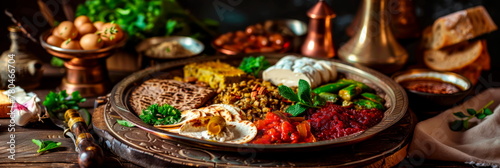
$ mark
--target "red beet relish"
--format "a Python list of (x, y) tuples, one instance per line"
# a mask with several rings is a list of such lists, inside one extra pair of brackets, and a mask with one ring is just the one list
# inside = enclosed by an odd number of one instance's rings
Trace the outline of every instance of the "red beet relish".
[(312, 134), (316, 137), (317, 141), (334, 139), (362, 131), (363, 131), (375, 125), (381, 121), (384, 115), (383, 111), (376, 109), (361, 109), (363, 110), (354, 109), (354, 107), (343, 107), (339, 105), (331, 103), (327, 103), (325, 106), (319, 109), (310, 109), (306, 115), (306, 119), (310, 122)]

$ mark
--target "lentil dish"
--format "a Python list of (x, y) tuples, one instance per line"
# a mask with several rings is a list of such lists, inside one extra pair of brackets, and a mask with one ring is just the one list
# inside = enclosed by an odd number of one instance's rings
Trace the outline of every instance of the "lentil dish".
[(218, 95), (214, 98), (213, 103), (232, 104), (238, 107), (245, 112), (248, 120), (253, 121), (265, 118), (266, 112), (277, 111), (283, 111), (292, 103), (280, 95), (277, 87), (268, 82), (261, 79), (251, 79), (247, 81), (244, 80), (238, 83), (233, 83), (222, 89), (218, 91)]

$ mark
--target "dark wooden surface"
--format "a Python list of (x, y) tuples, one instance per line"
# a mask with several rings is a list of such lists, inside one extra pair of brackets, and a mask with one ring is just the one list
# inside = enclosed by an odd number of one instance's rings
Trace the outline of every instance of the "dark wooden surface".
[[(15, 126), (15, 132), (8, 132), (9, 119), (0, 119), (0, 167), (78, 167), (77, 158), (78, 154), (75, 150), (72, 140), (63, 136), (63, 130), (52, 124), (50, 120), (46, 120), (42, 123), (39, 123), (25, 127)], [(34, 91), (42, 100), (50, 90), (54, 90), (61, 80), (62, 72), (60, 69), (50, 67), (49, 65), (46, 65), (46, 71), (40, 88)], [(437, 161), (419, 158), (407, 158), (394, 167), (473, 167), (459, 162), (453, 162)], [(105, 155), (103, 167), (141, 167), (115, 155), (108, 149), (104, 148)], [(38, 139), (62, 142), (62, 147), (44, 154), (40, 155), (35, 152), (39, 148), (31, 142), (31, 139)], [(9, 135), (15, 134), (15, 160), (8, 159), (9, 151), (9, 145), (5, 143), (10, 140)], [(117, 82), (127, 75), (127, 73), (114, 72), (110, 72), (111, 81)], [(83, 106), (87, 108), (92, 112), (93, 108), (94, 99), (90, 98)], [(101, 144), (102, 148), (107, 145)]]

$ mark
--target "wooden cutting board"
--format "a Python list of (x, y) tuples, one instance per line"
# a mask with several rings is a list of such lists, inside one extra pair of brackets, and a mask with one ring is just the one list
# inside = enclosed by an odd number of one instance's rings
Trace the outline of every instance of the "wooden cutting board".
[(415, 126), (418, 120), (412, 112), (407, 112), (405, 115), (398, 123), (376, 135), (372, 138), (356, 144), (340, 147), (326, 149), (322, 151), (312, 152), (276, 153), (268, 153), (250, 152), (240, 153), (213, 151), (195, 148), (160, 138), (141, 129), (136, 127), (129, 128), (117, 124), (116, 120), (121, 118), (110, 107), (109, 102), (98, 107), (94, 112), (93, 118), (94, 130), (99, 137), (100, 141), (115, 154), (133, 163), (146, 167), (177, 167), (186, 166), (209, 167), (310, 167), (333, 167), (337, 166), (360, 167), (391, 167), (396, 165), (406, 157), (407, 151), (406, 150)]

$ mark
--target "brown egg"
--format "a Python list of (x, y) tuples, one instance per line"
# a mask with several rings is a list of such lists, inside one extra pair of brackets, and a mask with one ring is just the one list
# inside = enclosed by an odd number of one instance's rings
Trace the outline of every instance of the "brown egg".
[(46, 41), (49, 44), (55, 46), (61, 46), (61, 45), (64, 40), (60, 38), (53, 35), (52, 35), (48, 37)]
[(76, 19), (75, 17), (74, 24), (77, 28), (78, 27), (82, 26), (85, 23), (91, 23), (90, 18), (84, 15), (80, 15), (82, 16), (78, 16)]
[(60, 38), (65, 39), (71, 38), (72, 40), (78, 36), (78, 31), (77, 29), (72, 22), (68, 21), (64, 21), (59, 24), (57, 30), (58, 28), (58, 33), (56, 34), (54, 34)]
[(75, 40), (67, 39), (69, 40), (65, 40), (61, 45), (61, 48), (65, 49), (69, 49), (80, 50), (81, 48), (79, 42), (80, 41)]
[(102, 39), (105, 43), (105, 46), (109, 46), (115, 44), (121, 40), (123, 38), (124, 34), (124, 33), (120, 26), (114, 23), (105, 23), (100, 30), (101, 34), (100, 34)]
[(96, 27), (96, 29), (100, 31), (102, 28), (102, 27), (105, 23), (102, 21), (96, 21), (92, 24)]
[(57, 26), (53, 29), (52, 34), (53, 35), (57, 37), (59, 36), (57, 35), (61, 32), (59, 32), (59, 27)]
[(95, 26), (91, 23), (83, 23), (82, 25), (77, 27), (78, 31), (81, 36), (83, 36), (90, 33), (95, 33), (97, 30)]
[(85, 35), (81, 37), (80, 41), (80, 45), (82, 49), (87, 50), (99, 49), (100, 48), (104, 45), (104, 43), (100, 37), (99, 35), (95, 34), (91, 33), (93, 34), (85, 34)]

